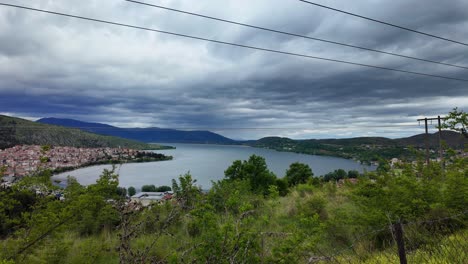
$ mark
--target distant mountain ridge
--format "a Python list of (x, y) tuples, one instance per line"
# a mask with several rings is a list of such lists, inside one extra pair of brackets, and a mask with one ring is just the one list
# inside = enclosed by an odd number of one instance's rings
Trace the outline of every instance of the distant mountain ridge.
[(191, 143), (226, 144), (239, 144), (239, 142), (209, 131), (187, 131), (154, 127), (148, 128), (122, 128), (100, 123), (92, 123), (71, 119), (49, 118), (43, 118), (36, 121), (36, 122), (46, 124), (56, 125), (73, 128), (77, 128), (86, 131), (102, 135), (106, 135), (113, 136), (150, 143), (156, 142), (165, 143)]
[(144, 149), (157, 149), (165, 147), (116, 137), (99, 135), (76, 129), (53, 125), (39, 123), (23, 119), (0, 115), (0, 149), (11, 147), (17, 145), (45, 145), (60, 146), (83, 147), (102, 147)]
[[(254, 147), (274, 149), (275, 150), (308, 154), (332, 156), (358, 160), (367, 163), (376, 161), (380, 158), (390, 159), (395, 158), (413, 160), (416, 154), (408, 147), (412, 146), (416, 148), (425, 148), (426, 134), (421, 134), (405, 138), (393, 139), (381, 137), (365, 137), (338, 139), (317, 139), (295, 140), (287, 138), (275, 137), (268, 137), (257, 140), (245, 141), (236, 141), (208, 131), (182, 131), (173, 129), (151, 128), (121, 128), (99, 123), (91, 123), (70, 119), (44, 118), (37, 121), (37, 122), (76, 128), (97, 134), (113, 136), (146, 142), (177, 143), (199, 143), (222, 144), (241, 144)], [(445, 143), (450, 147), (456, 149), (463, 149), (466, 139), (458, 133), (451, 131), (443, 131), (441, 135)], [(429, 146), (433, 149), (438, 149), (439, 143), (439, 138), (438, 133), (429, 134), (428, 140)]]
[[(258, 140), (248, 141), (249, 145), (274, 141), (283, 142), (306, 142), (312, 145), (315, 144), (338, 145), (344, 146), (361, 145), (370, 145), (393, 146), (406, 147), (411, 146), (419, 148), (425, 146), (426, 134), (419, 134), (413, 136), (402, 138), (393, 139), (382, 137), (361, 137), (337, 139), (310, 139), (296, 140), (287, 138), (275, 137), (266, 137)], [(456, 149), (462, 149), (467, 141), (460, 133), (444, 130), (441, 134), (441, 139), (450, 147)], [(439, 148), (439, 132), (430, 133), (428, 139), (429, 146), (432, 148)]]
[[(414, 159), (414, 153), (407, 147), (412, 146), (416, 148), (425, 148), (426, 134), (420, 134), (411, 137), (396, 139), (392, 139), (380, 137), (365, 137), (342, 139), (318, 139), (296, 140), (278, 137), (267, 137), (254, 141), (250, 141), (246, 142), (247, 145), (255, 147), (274, 149), (280, 151), (284, 151), (301, 153), (319, 155), (336, 156), (346, 158), (351, 158), (365, 162), (376, 161), (380, 157), (388, 159), (396, 157), (397, 158)], [(442, 140), (450, 147), (456, 149), (463, 149), (468, 140), (462, 134), (451, 131), (442, 131), (441, 136)], [(438, 149), (439, 145), (439, 132), (428, 135), (428, 142), (431, 149)]]
[[(465, 144), (467, 143), (467, 140), (462, 134), (452, 131), (443, 130), (441, 134), (441, 139), (450, 147), (456, 149), (463, 149)], [(393, 140), (401, 146), (407, 146), (409, 145), (417, 147), (425, 147), (425, 142), (426, 134), (419, 134), (414, 136), (403, 138)], [(428, 143), (431, 148), (439, 148), (439, 133), (437, 132), (435, 133), (429, 134)]]

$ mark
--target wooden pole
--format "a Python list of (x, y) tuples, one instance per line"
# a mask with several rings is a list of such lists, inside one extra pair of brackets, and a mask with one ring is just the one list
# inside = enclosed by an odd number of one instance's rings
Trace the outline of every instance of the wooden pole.
[(402, 226), (400, 222), (399, 222), (395, 224), (394, 223), (393, 228), (395, 236), (395, 239), (397, 243), (399, 259), (400, 259), (400, 264), (407, 264), (406, 254), (405, 249)]
[(425, 123), (425, 138), (426, 158), (426, 163), (429, 164), (430, 160), (429, 145), (429, 141), (428, 124), (428, 120), (438, 120), (439, 130), (439, 143), (440, 155), (441, 159), (443, 158), (443, 154), (441, 140), (441, 120), (446, 118), (438, 116), (437, 118), (429, 118), (419, 119), (416, 121), (424, 121)]
[(441, 125), (441, 118), (439, 114), (438, 118), (438, 122), (439, 138), (439, 157), (442, 168), (444, 168), (443, 154), (442, 143), (442, 137), (441, 132), (442, 134)]
[(426, 156), (426, 164), (429, 165), (430, 158), (429, 153), (429, 141), (428, 124), (428, 119), (426, 118), (424, 119), (425, 123), (425, 140)]

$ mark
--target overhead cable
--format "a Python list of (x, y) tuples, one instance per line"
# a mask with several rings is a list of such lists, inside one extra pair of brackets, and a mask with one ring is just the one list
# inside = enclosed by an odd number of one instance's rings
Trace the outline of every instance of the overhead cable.
[(397, 28), (408, 31), (419, 34), (435, 38), (454, 43), (466, 46), (468, 46), (468, 44), (463, 42), (446, 38), (416, 30), (406, 27), (387, 22), (380, 20), (361, 15), (342, 10), (328, 6), (304, 0), (298, 0), (305, 3), (323, 8), (342, 13), (363, 19), (371, 21), (389, 26)]
[(464, 66), (447, 63), (406, 55), (391, 52), (383, 51), (365, 47), (329, 40), (289, 32), (277, 30), (259, 26), (229, 20), (187, 11), (176, 9), (154, 4), (131, 0), (125, 0), (128, 2), (152, 7), (166, 10), (185, 14), (204, 18), (227, 23), (242, 26), (265, 31), (301, 38), (342, 46), (373, 52), (394, 56), (409, 59), (431, 63), (447, 66), (460, 68), (464, 69), (468, 69), (468, 67)]
[(468, 82), (468, 79), (464, 79), (439, 75), (403, 70), (381, 66), (372, 65), (336, 59), (327, 58), (290, 52), (258, 47), (242, 44), (228, 42), (200, 37), (184, 34), (160, 30), (144, 27), (98, 19), (75, 15), (41, 9), (23, 6), (4, 3), (0, 3), (0, 5), (44, 13), (67, 17), (90, 21), (124, 27), (148, 31), (181, 37), (193, 39), (214, 43), (250, 49), (253, 50), (258, 50), (273, 53), (286, 55), (305, 58), (351, 65), (383, 70), (403, 73), (428, 77), (451, 80), (466, 82)]

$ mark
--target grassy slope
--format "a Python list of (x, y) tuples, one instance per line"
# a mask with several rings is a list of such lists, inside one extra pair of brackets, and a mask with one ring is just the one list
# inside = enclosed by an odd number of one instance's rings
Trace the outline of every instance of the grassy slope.
[(131, 140), (108, 136), (103, 136), (86, 132), (76, 129), (72, 129), (58, 126), (41, 124), (27, 120), (0, 115), (0, 149), (9, 147), (20, 144), (29, 145), (51, 145), (60, 146), (83, 147), (120, 147), (140, 149), (157, 149), (162, 147)]
[[(348, 196), (351, 186), (346, 186), (340, 189), (316, 188), (311, 186), (303, 185), (294, 189), (287, 197), (281, 197), (277, 200), (263, 200), (262, 206), (257, 209), (261, 217), (257, 218), (252, 224), (253, 230), (267, 230), (273, 233), (293, 234), (298, 231), (291, 221), (297, 221), (296, 217), (302, 215), (303, 219), (312, 217), (301, 212), (305, 209), (317, 211), (325, 229), (333, 229), (342, 236), (343, 241), (337, 240), (331, 243), (334, 247), (330, 247), (330, 237), (310, 238), (310, 242), (317, 245), (320, 253), (326, 256), (332, 256), (336, 263), (367, 263), (371, 264), (384, 263), (399, 263), (398, 257), (395, 245), (382, 250), (372, 247), (367, 236), (356, 240), (356, 235), (347, 226), (340, 229), (341, 225), (355, 223), (350, 219), (341, 219), (333, 225), (324, 223), (346, 212), (360, 210), (353, 205)], [(101, 233), (90, 236), (82, 236), (73, 232), (68, 232), (47, 239), (42, 247), (37, 248), (20, 263), (119, 263), (119, 257), (116, 249), (119, 245), (117, 232), (105, 229)], [(410, 263), (463, 263), (459, 260), (466, 259), (466, 254), (459, 248), (466, 248), (468, 244), (466, 228), (446, 236), (439, 241), (408, 252), (407, 257)], [(144, 234), (134, 239), (131, 243), (135, 249), (145, 250), (148, 245), (156, 241), (155, 245), (151, 250), (152, 255), (165, 259), (181, 246), (181, 241), (190, 244), (196, 244), (197, 240), (187, 235), (187, 222), (172, 228), (170, 234)], [(264, 252), (267, 259), (273, 255), (273, 248), (283, 243), (287, 244), (292, 234), (281, 238), (266, 236), (264, 242)], [(226, 214), (218, 218), (220, 229), (227, 222), (237, 220)], [(326, 201), (324, 208), (320, 209), (312, 205), (321, 200)], [(4, 240), (0, 243), (0, 247), (6, 247), (8, 243), (13, 241)], [(296, 263), (307, 263), (306, 259), (298, 258)], [(355, 241), (352, 250), (349, 246), (349, 241)], [(330, 260), (318, 261), (313, 263), (329, 263)], [(184, 221), (190, 222), (189, 218), (185, 218)]]

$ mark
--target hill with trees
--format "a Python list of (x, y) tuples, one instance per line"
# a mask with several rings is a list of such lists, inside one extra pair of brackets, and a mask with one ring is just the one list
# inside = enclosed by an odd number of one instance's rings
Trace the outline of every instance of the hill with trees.
[(166, 147), (116, 137), (99, 135), (87, 132), (81, 130), (52, 125), (38, 123), (18, 118), (0, 115), (0, 149), (11, 147), (17, 145), (43, 145), (60, 146), (83, 147), (105, 147), (143, 149), (161, 149)]
[(162, 143), (186, 143), (221, 144), (237, 144), (237, 142), (233, 140), (209, 131), (187, 131), (154, 127), (146, 128), (121, 128), (100, 123), (90, 123), (71, 119), (49, 118), (45, 118), (37, 120), (38, 123), (51, 124), (61, 126), (81, 129), (81, 130), (103, 135), (115, 136), (128, 139), (151, 143), (155, 142)]
[[(414, 160), (416, 156), (415, 152), (412, 148), (425, 148), (426, 134), (421, 134), (410, 137), (397, 139), (392, 139), (381, 137), (365, 137), (342, 139), (319, 139), (295, 140), (287, 138), (275, 137), (268, 137), (255, 141), (250, 141), (245, 144), (256, 147), (273, 149), (279, 151), (287, 151), (307, 154), (335, 156), (346, 158), (359, 160), (363, 162), (377, 161), (381, 158), (386, 159), (397, 158), (401, 159)], [(451, 131), (442, 131), (441, 136), (445, 146), (456, 149), (463, 149), (468, 140), (459, 133)], [(429, 134), (428, 140), (430, 148), (434, 149), (438, 149), (439, 145), (439, 133)]]

